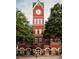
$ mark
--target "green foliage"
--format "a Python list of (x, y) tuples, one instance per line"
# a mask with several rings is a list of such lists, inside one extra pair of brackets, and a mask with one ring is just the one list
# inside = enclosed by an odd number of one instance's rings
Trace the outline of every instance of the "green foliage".
[(56, 37), (54, 36), (61, 37), (62, 35), (62, 5), (61, 5), (58, 3), (54, 5), (55, 6), (51, 8), (50, 18), (49, 16), (48, 20), (45, 25), (45, 29), (44, 36), (46, 38), (48, 38), (52, 36)]
[(25, 41), (29, 43), (33, 42), (32, 41), (32, 33), (31, 29), (29, 25), (29, 21), (28, 23), (27, 19), (21, 11), (17, 9), (16, 12), (16, 38), (17, 40), (15, 41)]

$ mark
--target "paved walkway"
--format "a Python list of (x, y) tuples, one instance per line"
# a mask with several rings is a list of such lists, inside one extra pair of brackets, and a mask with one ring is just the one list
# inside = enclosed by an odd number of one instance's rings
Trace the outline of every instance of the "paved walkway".
[(41, 56), (37, 57), (37, 58), (33, 56), (29, 57), (25, 57), (19, 56), (15, 58), (18, 59), (61, 59), (60, 56)]

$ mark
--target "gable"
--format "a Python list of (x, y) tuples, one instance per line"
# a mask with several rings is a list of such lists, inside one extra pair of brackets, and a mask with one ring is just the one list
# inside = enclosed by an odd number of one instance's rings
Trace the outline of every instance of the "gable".
[(40, 6), (44, 7), (44, 3), (42, 2), (33, 2), (33, 8), (37, 5), (39, 4)]

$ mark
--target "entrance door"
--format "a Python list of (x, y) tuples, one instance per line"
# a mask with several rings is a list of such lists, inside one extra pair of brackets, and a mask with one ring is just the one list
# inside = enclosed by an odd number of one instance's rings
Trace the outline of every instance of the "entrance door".
[(40, 48), (36, 48), (35, 50), (35, 54), (40, 55), (40, 51), (41, 53)]
[(26, 50), (26, 54), (27, 56), (31, 55), (31, 48), (27, 48)]
[(24, 55), (25, 48), (24, 50), (23, 46), (21, 49), (20, 47), (20, 54), (23, 55)]
[(51, 49), (47, 48), (45, 50), (45, 55), (49, 55), (50, 50)]
[(52, 48), (52, 55), (56, 55), (56, 48)]

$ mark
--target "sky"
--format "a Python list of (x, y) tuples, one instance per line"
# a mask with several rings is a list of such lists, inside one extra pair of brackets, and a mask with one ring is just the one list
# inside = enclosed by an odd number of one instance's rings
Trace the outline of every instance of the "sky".
[[(37, 2), (37, 0), (16, 0), (16, 8), (17, 8), (22, 11), (28, 20), (31, 25), (32, 23), (32, 8), (33, 2)], [(60, 3), (61, 5), (62, 1), (63, 0), (41, 0), (39, 1), (44, 3), (44, 20), (47, 21), (49, 16), (50, 16), (50, 11), (51, 7), (53, 7), (56, 3)]]

